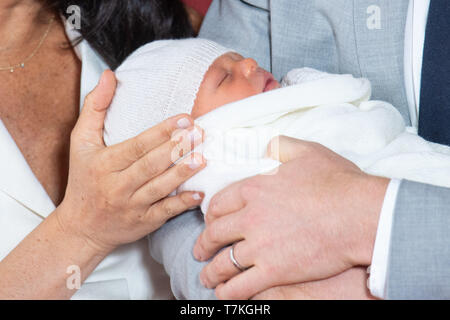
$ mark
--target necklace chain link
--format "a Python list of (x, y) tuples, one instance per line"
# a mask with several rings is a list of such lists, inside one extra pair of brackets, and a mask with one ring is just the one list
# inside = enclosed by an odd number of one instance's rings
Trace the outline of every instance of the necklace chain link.
[(55, 19), (54, 15), (50, 20), (47, 28), (44, 34), (41, 38), (37, 46), (29, 56), (27, 57), (21, 62), (17, 64), (11, 65), (7, 67), (0, 67), (0, 71), (8, 71), (12, 74), (16, 68), (24, 68), (26, 63), (34, 57), (43, 44), (49, 33), (52, 25)]

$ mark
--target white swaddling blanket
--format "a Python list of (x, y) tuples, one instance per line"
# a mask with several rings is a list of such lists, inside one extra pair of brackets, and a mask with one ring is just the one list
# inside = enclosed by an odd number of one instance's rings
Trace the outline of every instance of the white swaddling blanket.
[(211, 197), (231, 183), (259, 174), (265, 173), (280, 166), (279, 162), (265, 157), (266, 147), (273, 137), (283, 135), (320, 143), (353, 162), (367, 173), (392, 178), (400, 178), (442, 186), (450, 187), (450, 148), (425, 141), (416, 134), (413, 128), (406, 127), (400, 113), (390, 104), (380, 101), (369, 101), (371, 93), (371, 85), (367, 79), (357, 79), (349, 75), (328, 74), (307, 68), (292, 70), (283, 81), (283, 88), (258, 95), (221, 107), (197, 119), (196, 123), (206, 131), (206, 142), (194, 151), (202, 152), (208, 163), (206, 168), (179, 187), (178, 192), (190, 190), (201, 191), (206, 194), (201, 207), (203, 214), (207, 211)]

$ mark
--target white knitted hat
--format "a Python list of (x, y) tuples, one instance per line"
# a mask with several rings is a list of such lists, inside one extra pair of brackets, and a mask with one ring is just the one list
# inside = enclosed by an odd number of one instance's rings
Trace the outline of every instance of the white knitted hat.
[(215, 42), (203, 39), (193, 38), (192, 39), (155, 41), (140, 48), (127, 58), (115, 72), (118, 83), (114, 99), (108, 110), (105, 122), (104, 139), (106, 145), (112, 145), (126, 140), (133, 137), (172, 116), (182, 113), (190, 113), (203, 78), (212, 63), (219, 57), (232, 50), (225, 48)]

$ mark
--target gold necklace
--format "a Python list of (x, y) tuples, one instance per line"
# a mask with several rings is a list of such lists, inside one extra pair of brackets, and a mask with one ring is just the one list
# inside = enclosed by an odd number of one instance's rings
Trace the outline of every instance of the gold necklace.
[(45, 33), (44, 34), (41, 38), (38, 45), (28, 57), (27, 57), (21, 62), (17, 64), (8, 66), (9, 67), (0, 67), (0, 71), (8, 71), (12, 74), (16, 68), (24, 68), (26, 63), (33, 58), (38, 51), (41, 47), (48, 35), (52, 25), (55, 19), (54, 15), (50, 20), (47, 28)]

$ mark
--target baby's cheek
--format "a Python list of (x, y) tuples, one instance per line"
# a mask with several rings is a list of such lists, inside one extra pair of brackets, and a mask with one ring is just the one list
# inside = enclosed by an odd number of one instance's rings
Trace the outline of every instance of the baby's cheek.
[(245, 83), (241, 83), (233, 88), (232, 94), (229, 95), (228, 98), (232, 102), (241, 100), (258, 94), (263, 92), (261, 90), (257, 88), (257, 86), (253, 84), (248, 82), (243, 82)]
[(197, 98), (191, 111), (191, 116), (195, 119), (196, 119), (218, 108), (221, 105), (218, 105), (216, 99), (214, 99), (214, 96), (210, 96), (210, 97), (207, 102), (206, 99), (201, 99)]
[(202, 109), (199, 104), (194, 104), (194, 105), (191, 111), (191, 116), (195, 119), (199, 118), (201, 116), (207, 112), (202, 111)]

